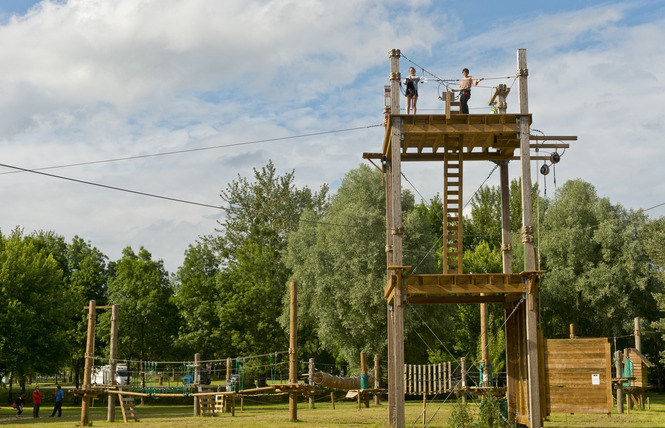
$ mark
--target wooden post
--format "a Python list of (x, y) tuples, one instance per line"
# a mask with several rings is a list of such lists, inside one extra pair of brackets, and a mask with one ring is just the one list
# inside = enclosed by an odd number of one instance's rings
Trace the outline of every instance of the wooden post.
[[(87, 391), (91, 389), (92, 377), (92, 373), (94, 365), (94, 345), (95, 335), (96, 313), (96, 302), (90, 299), (88, 309), (88, 323), (86, 349), (85, 353), (84, 372), (82, 390)], [(82, 399), (80, 426), (83, 427), (87, 426), (89, 421), (89, 417), (90, 397), (84, 392)]]
[[(488, 325), (489, 321), (488, 310), (488, 303), (480, 303), (480, 322), (481, 344), (482, 365), (481, 378), (481, 384), (483, 387), (487, 387), (490, 381), (489, 376), (489, 370), (488, 366), (489, 362), (488, 333)], [(485, 292), (480, 294), (484, 296)]]
[(330, 393), (332, 407), (333, 411), (335, 409), (334, 394), (333, 392)]
[[(394, 389), (393, 389), (395, 373), (394, 372), (394, 339), (393, 334), (394, 316), (393, 303), (387, 301), (387, 358), (388, 368), (387, 372), (388, 382), (388, 411), (390, 424), (394, 419)], [(387, 266), (394, 265), (393, 256), (393, 239), (391, 234), (393, 217), (392, 216), (392, 186), (390, 162), (386, 159), (383, 166), (385, 191), (386, 211), (386, 245), (385, 247)], [(388, 269), (387, 276), (389, 282), (391, 280), (393, 272)], [(391, 106), (384, 108), (390, 115)], [(391, 104), (394, 102), (391, 90)]]
[(361, 383), (360, 387), (359, 396), (365, 407), (365, 408), (369, 408), (369, 395), (361, 391), (365, 388), (362, 388), (363, 377), (368, 377), (367, 355), (365, 351), (361, 351), (360, 355), (361, 377)]
[[(401, 156), (402, 120), (399, 116), (400, 110), (400, 86), (399, 58), (401, 54), (398, 49), (394, 49), (389, 52), (390, 62), (391, 102), (391, 129), (388, 177), (390, 184), (390, 199), (391, 215), (387, 222), (390, 226), (388, 240), (391, 241), (392, 259), (393, 265), (402, 266), (402, 219), (401, 196)], [(392, 333), (391, 344), (394, 360), (389, 366), (389, 378), (393, 380), (392, 384), (389, 383), (389, 398), (391, 410), (394, 402), (394, 411), (389, 413), (389, 424), (398, 428), (405, 427), (404, 390), (404, 329), (401, 270), (397, 270), (398, 281), (395, 287), (393, 296)]]
[[(308, 373), (309, 381), (309, 385), (313, 387), (314, 385), (314, 366), (315, 366), (314, 362), (314, 358), (310, 358), (309, 361)], [(309, 408), (314, 410), (315, 406), (314, 397), (312, 393), (308, 394)]]
[[(629, 414), (631, 409), (632, 411), (632, 403), (631, 397), (632, 399), (632, 395), (628, 390), (626, 394), (626, 403), (627, 411)], [(629, 359), (628, 353), (628, 349), (624, 347), (623, 353), (623, 357), (624, 365)], [(633, 383), (631, 386), (634, 385)]]
[(378, 354), (374, 354), (374, 389), (377, 390), (377, 391), (374, 395), (374, 401), (375, 405), (379, 405), (380, 403), (380, 395), (378, 391), (379, 390), (380, 388), (380, 373), (379, 358)]
[[(115, 376), (117, 364), (116, 358), (117, 358), (118, 325), (118, 305), (113, 305), (111, 315), (110, 351), (110, 371), (111, 375), (110, 384), (112, 388), (115, 384)], [(107, 422), (115, 422), (115, 410), (116, 398), (115, 394), (109, 394), (108, 399)]]
[(426, 414), (427, 404), (426, 394), (423, 394), (423, 401), (422, 420), (423, 426), (426, 426), (427, 424)]
[(461, 364), (461, 386), (462, 402), (463, 404), (467, 404), (466, 390), (466, 358), (462, 357), (460, 362)]
[[(297, 361), (297, 284), (295, 281), (291, 281), (290, 286), (290, 335), (289, 358), (289, 384), (298, 384)], [(289, 392), (289, 418), (291, 422), (297, 422), (297, 392)]]
[[(231, 358), (227, 358), (226, 363), (226, 378), (227, 386), (231, 386), (232, 373), (232, 369)], [(226, 397), (224, 397), (223, 402), (224, 412), (228, 412), (227, 413), (232, 411), (231, 406), (232, 408), (231, 400), (230, 400)]]
[[(194, 392), (201, 392), (198, 391), (200, 372), (200, 354), (195, 352), (194, 359), (194, 380), (193, 382)], [(194, 416), (200, 416), (199, 401), (199, 397), (194, 395)]]
[[(517, 53), (517, 68), (519, 95), (520, 125), (520, 149), (522, 192), (522, 213), (523, 221), (522, 234), (525, 256), (525, 271), (536, 271), (532, 215), (532, 188), (530, 160), (530, 131), (528, 101), (528, 86), (527, 82), (528, 70), (526, 64), (526, 49), (519, 49)], [(531, 428), (541, 428), (542, 424), (541, 408), (540, 379), (538, 359), (538, 282), (536, 276), (532, 276), (527, 279), (526, 334), (527, 346), (529, 417)]]
[[(639, 317), (634, 317), (634, 326), (635, 348), (637, 351), (642, 352), (641, 340), (640, 319)], [(645, 393), (643, 389), (640, 389), (637, 393), (641, 408), (644, 409), (645, 397)]]
[[(623, 405), (623, 383), (619, 381), (616, 386), (617, 394), (617, 413), (621, 414), (624, 412)], [(622, 378), (622, 363), (621, 361), (622, 355), (621, 351), (615, 351), (615, 374), (618, 379)]]
[(570, 334), (570, 339), (575, 339), (575, 333), (574, 324), (571, 323), (569, 326)]

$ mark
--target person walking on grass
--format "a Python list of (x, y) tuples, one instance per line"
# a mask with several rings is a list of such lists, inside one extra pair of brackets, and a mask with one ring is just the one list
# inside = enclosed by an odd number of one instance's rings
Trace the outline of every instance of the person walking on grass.
[(39, 386), (36, 386), (34, 391), (32, 395), (33, 399), (33, 418), (37, 418), (39, 417), (39, 413), (42, 395), (40, 391)]
[(54, 417), (57, 410), (58, 414), (58, 417), (61, 417), (62, 411), (62, 405), (64, 397), (64, 393), (60, 385), (58, 385), (57, 388), (56, 398), (55, 402), (55, 406), (52, 413), (49, 417)]

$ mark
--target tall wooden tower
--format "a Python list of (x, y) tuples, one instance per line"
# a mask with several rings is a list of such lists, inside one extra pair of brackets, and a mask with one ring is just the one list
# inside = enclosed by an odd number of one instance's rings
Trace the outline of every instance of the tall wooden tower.
[[(506, 317), (507, 394), (510, 420), (535, 428), (542, 427), (543, 396), (538, 354), (542, 351), (538, 327), (539, 279), (541, 272), (536, 269), (531, 204), (532, 181), (530, 168), (532, 141), (530, 134), (531, 116), (528, 111), (526, 49), (517, 51), (517, 74), (519, 94), (519, 114), (505, 114), (506, 85), (500, 85), (495, 96), (500, 114), (459, 114), (451, 109), (452, 97), (447, 92), (444, 114), (424, 115), (400, 115), (400, 94), (399, 49), (390, 50), (390, 105), (386, 107), (386, 130), (381, 153), (364, 153), (366, 159), (381, 159), (386, 177), (386, 216), (387, 228), (386, 245), (388, 280), (384, 292), (388, 305), (389, 418), (391, 426), (404, 427), (404, 304), (477, 304), (500, 303), (504, 305)], [(402, 252), (401, 162), (443, 162), (443, 274), (409, 274), (409, 266), (403, 266)], [(503, 273), (481, 274), (465, 274), (462, 269), (463, 255), (463, 164), (472, 161), (490, 161), (501, 165)], [(522, 240), (525, 251), (525, 268), (520, 274), (512, 274), (511, 266), (508, 165), (510, 161), (520, 161), (521, 169), (523, 219)], [(577, 137), (550, 137), (538, 136), (538, 140), (573, 140)], [(567, 148), (567, 143), (548, 144), (546, 148)]]

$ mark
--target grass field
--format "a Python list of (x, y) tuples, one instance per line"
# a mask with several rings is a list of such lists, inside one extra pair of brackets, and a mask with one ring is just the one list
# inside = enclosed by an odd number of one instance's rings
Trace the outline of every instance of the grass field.
[[(387, 427), (388, 409), (386, 403), (358, 410), (356, 403), (351, 401), (336, 402), (334, 411), (330, 402), (323, 399), (316, 403), (316, 409), (309, 409), (306, 402), (298, 403), (298, 423), (288, 422), (288, 403), (266, 404), (246, 404), (243, 412), (237, 406), (235, 418), (228, 413), (212, 417), (194, 417), (192, 405), (170, 405), (154, 404), (137, 406), (136, 411), (142, 428), (171, 427), (220, 427), (218, 426), (273, 428), (298, 426), (305, 427)], [(651, 410), (634, 410), (629, 414), (596, 415), (586, 414), (553, 414), (546, 420), (544, 426), (561, 428), (566, 427), (665, 427), (665, 396), (651, 395)], [(80, 407), (64, 406), (62, 418), (49, 418), (52, 407), (52, 403), (48, 403), (41, 408), (41, 418), (33, 420), (31, 405), (26, 406), (24, 414), (19, 421), (14, 418), (15, 410), (8, 406), (0, 407), (0, 425), (25, 426), (44, 426), (51, 428), (78, 426), (80, 418)], [(428, 427), (446, 427), (450, 411), (455, 404), (451, 403), (442, 404), (435, 401), (427, 412)], [(106, 423), (106, 405), (99, 402), (91, 410), (92, 426), (123, 426), (120, 408), (116, 410), (116, 423)], [(406, 426), (423, 426), (422, 415), (422, 401), (409, 401), (406, 407)], [(471, 403), (472, 412), (477, 413), (477, 403)]]

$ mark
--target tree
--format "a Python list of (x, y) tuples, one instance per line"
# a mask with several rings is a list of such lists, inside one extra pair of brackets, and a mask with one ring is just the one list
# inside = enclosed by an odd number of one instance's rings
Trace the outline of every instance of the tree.
[[(68, 333), (68, 342), (70, 346), (71, 362), (75, 380), (75, 386), (79, 388), (85, 361), (84, 357), (87, 338), (87, 312), (78, 308), (82, 308), (91, 300), (95, 300), (97, 305), (105, 305), (108, 299), (107, 288), (107, 257), (89, 243), (76, 235), (71, 243), (66, 246), (66, 254), (68, 278), (66, 278), (68, 288), (76, 291), (80, 298), (77, 309), (72, 316), (73, 323), (72, 328)], [(96, 341), (96, 349), (101, 349), (101, 343)]]
[(595, 337), (611, 336), (622, 336), (632, 331), (632, 321), (635, 316), (654, 313), (655, 309), (653, 298), (652, 264), (639, 237), (647, 222), (646, 215), (627, 210), (619, 205), (612, 205), (608, 199), (598, 197), (593, 186), (581, 180), (570, 180), (559, 189), (545, 216), (540, 247), (547, 273), (542, 277), (541, 290), (542, 317), (547, 337), (557, 337), (566, 336), (569, 323), (574, 323), (579, 335)]
[(219, 259), (220, 273), (216, 275), (217, 291), (220, 298), (217, 314), (224, 337), (230, 341), (224, 344), (224, 351), (232, 354), (263, 353), (284, 349), (289, 345), (284, 330), (276, 321), (281, 313), (281, 303), (286, 293), (290, 272), (281, 259), (287, 246), (287, 234), (298, 227), (300, 216), (307, 209), (321, 214), (325, 208), (327, 186), (323, 186), (317, 194), (306, 188), (295, 188), (293, 171), (279, 177), (271, 160), (262, 170), (254, 170), (253, 182), (240, 177), (219, 194), (225, 204), (226, 216), (220, 223), (219, 236), (210, 236), (205, 239)]
[[(113, 273), (108, 282), (109, 303), (119, 305), (118, 338), (118, 359), (134, 359), (156, 361), (165, 359), (173, 355), (173, 343), (176, 339), (178, 322), (177, 309), (172, 300), (173, 290), (161, 260), (153, 261), (152, 256), (145, 248), (141, 247), (137, 255), (129, 246), (123, 250), (121, 259), (111, 264)], [(106, 310), (100, 318), (98, 333), (102, 337), (108, 339), (110, 327), (110, 313)]]
[[(386, 285), (385, 226), (385, 191), (382, 186), (380, 174), (364, 165), (347, 173), (323, 216), (311, 212), (304, 215), (299, 230), (290, 234), (286, 260), (287, 266), (293, 270), (293, 278), (299, 282), (299, 327), (314, 332), (321, 347), (335, 356), (338, 361), (346, 361), (357, 368), (359, 351), (384, 354), (386, 345), (386, 303), (382, 291)], [(403, 195), (404, 225), (404, 264), (410, 264), (425, 273), (435, 270), (435, 262), (430, 252), (436, 239), (424, 212), (415, 208), (413, 196), (407, 192)], [(405, 324), (406, 335), (415, 335), (416, 329), (422, 328), (423, 319), (431, 320), (433, 330), (443, 337), (441, 325), (446, 323), (447, 317), (430, 318), (426, 308), (410, 308), (418, 314), (411, 312)], [(426, 346), (415, 339), (406, 342), (405, 352), (408, 358), (426, 358)], [(423, 338), (432, 339), (429, 333), (422, 333)], [(286, 322), (286, 316), (281, 319)]]
[(1, 244), (0, 259), (0, 338), (0, 365), (12, 372), (13, 376), (18, 379), (24, 393), (26, 378), (41, 373), (55, 373), (68, 358), (67, 333), (70, 329), (70, 315), (75, 309), (76, 298), (66, 291), (62, 279), (62, 272), (53, 256), (37, 245), (33, 239), (24, 237), (20, 229), (15, 229), (9, 237), (0, 237)]
[(220, 321), (218, 316), (219, 306), (223, 303), (217, 286), (218, 276), (220, 272), (219, 262), (209, 245), (204, 242), (199, 242), (194, 245), (190, 245), (186, 252), (183, 264), (178, 270), (173, 280), (175, 295), (174, 301), (178, 309), (181, 321), (177, 342), (180, 349), (198, 352), (207, 357), (221, 358), (224, 350), (222, 344), (224, 337), (224, 332), (220, 327)]

